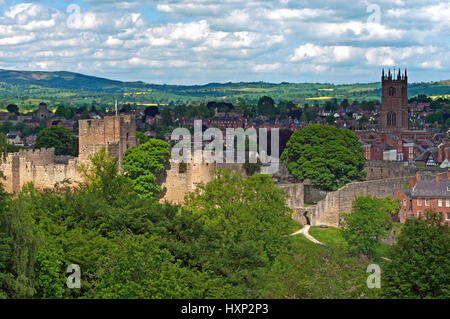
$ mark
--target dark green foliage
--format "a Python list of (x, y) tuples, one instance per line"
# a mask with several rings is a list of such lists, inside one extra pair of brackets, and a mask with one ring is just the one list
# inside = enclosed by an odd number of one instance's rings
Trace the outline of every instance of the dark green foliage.
[(429, 124), (434, 124), (436, 121), (439, 124), (443, 124), (443, 116), (442, 112), (437, 112), (439, 113), (432, 113), (426, 116), (428, 117), (425, 118), (425, 122)]
[(270, 97), (266, 96), (264, 96), (259, 99), (258, 104), (258, 111), (259, 115), (260, 115), (268, 117), (273, 117), (276, 113), (274, 100)]
[(22, 204), (17, 201), (12, 202), (8, 196), (0, 185), (0, 298), (28, 298), (33, 296), (35, 292), (34, 281), (34, 265), (36, 258), (36, 251), (37, 243), (36, 238), (33, 232), (33, 220), (28, 212), (16, 209)]
[(127, 176), (133, 181), (134, 189), (136, 193), (143, 197), (158, 197), (162, 190), (160, 186), (167, 161), (170, 155), (168, 142), (156, 139), (150, 139), (145, 143), (140, 145), (140, 146), (128, 149), (123, 160), (123, 166)]
[(67, 118), (65, 119), (72, 119), (74, 115), (76, 110), (73, 108), (67, 108), (63, 106), (58, 106), (57, 110), (56, 108), (55, 116)]
[(376, 289), (367, 289), (366, 282), (368, 274), (366, 270), (367, 265), (357, 258), (348, 256), (344, 249), (335, 247), (331, 248), (317, 245), (300, 236), (292, 237), (290, 244), (290, 255), (281, 255), (273, 264), (271, 271), (268, 275), (270, 279), (270, 283), (268, 289), (267, 297), (272, 298), (306, 299), (315, 298), (325, 299), (340, 298), (378, 298), (381, 292)]
[(15, 104), (9, 104), (7, 107), (7, 109), (9, 113), (13, 113), (17, 114), (19, 113), (19, 109), (17, 105)]
[[(237, 172), (220, 171), (216, 180), (204, 185), (199, 185), (195, 192), (190, 194), (184, 206), (161, 204), (153, 198), (137, 196), (130, 178), (117, 174), (117, 162), (102, 150), (91, 158), (91, 165), (80, 169), (87, 182), (74, 189), (67, 189), (62, 185), (54, 190), (38, 191), (27, 184), (17, 198), (11, 199), (4, 192), (0, 192), (0, 297), (11, 298), (255, 298), (355, 298), (378, 297), (379, 291), (366, 289), (366, 263), (348, 255), (341, 248), (317, 246), (300, 236), (288, 236), (300, 226), (291, 219), (291, 210), (285, 206), (285, 193), (277, 188), (269, 176), (256, 174), (245, 180)], [(66, 288), (66, 269), (72, 263), (81, 267), (81, 289)], [(390, 213), (395, 209), (395, 205), (383, 204)]]
[(36, 138), (35, 149), (44, 148), (55, 148), (55, 155), (74, 155), (74, 148), (75, 138), (71, 135), (70, 131), (66, 128), (58, 126), (51, 126), (40, 131)]
[(363, 155), (363, 151), (357, 135), (352, 131), (344, 129), (339, 129), (333, 126), (328, 126), (313, 124), (301, 130), (293, 133), (289, 140), (281, 158), (286, 162), (290, 173), (300, 181), (307, 179), (311, 180), (312, 184), (317, 187), (324, 190), (335, 190), (352, 181), (357, 180), (363, 180), (365, 176), (364, 168), (365, 162)]
[(158, 107), (156, 106), (150, 106), (148, 107), (144, 110), (144, 112), (145, 116), (152, 117), (153, 117), (160, 113)]
[(251, 162), (247, 160), (243, 165), (243, 167), (245, 171), (247, 176), (252, 176), (252, 175), (260, 172), (262, 165), (262, 164), (259, 158), (258, 157), (256, 163), (251, 163)]
[(398, 243), (393, 246), (390, 258), (392, 262), (386, 264), (383, 278), (384, 290), (386, 296), (390, 298), (442, 298), (446, 299), (450, 298), (450, 240), (450, 234), (448, 225), (441, 225), (442, 218), (438, 213), (428, 211), (425, 220), (407, 220), (398, 239)]
[(359, 196), (352, 202), (352, 212), (343, 216), (343, 229), (342, 234), (348, 245), (349, 251), (355, 254), (363, 254), (372, 259), (377, 248), (380, 243), (380, 240), (386, 237), (387, 233), (392, 228), (391, 216), (400, 210), (400, 204), (397, 200), (393, 200), (389, 198), (379, 199), (375, 197), (367, 196)]
[(331, 125), (335, 123), (336, 121), (336, 119), (333, 114), (331, 114), (326, 117), (326, 122)]

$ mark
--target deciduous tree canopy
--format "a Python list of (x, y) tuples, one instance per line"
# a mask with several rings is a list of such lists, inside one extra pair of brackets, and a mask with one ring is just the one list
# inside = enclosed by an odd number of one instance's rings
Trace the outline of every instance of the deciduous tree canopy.
[(316, 124), (312, 124), (301, 130), (293, 133), (289, 140), (281, 158), (286, 162), (290, 173), (300, 181), (307, 179), (311, 180), (313, 185), (323, 190), (336, 190), (351, 181), (356, 180), (363, 180), (365, 176), (364, 168), (365, 162), (363, 155), (363, 150), (356, 134), (349, 130), (343, 129), (339, 129), (333, 126), (328, 126)]

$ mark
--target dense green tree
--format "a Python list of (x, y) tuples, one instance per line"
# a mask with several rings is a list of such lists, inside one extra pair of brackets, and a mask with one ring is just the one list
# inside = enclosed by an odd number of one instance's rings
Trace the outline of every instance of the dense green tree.
[(301, 120), (307, 123), (313, 122), (317, 116), (316, 112), (315, 112), (311, 110), (306, 110), (302, 113), (301, 118)]
[(28, 298), (33, 296), (35, 292), (34, 279), (34, 264), (36, 257), (37, 242), (33, 229), (33, 221), (29, 213), (21, 208), (22, 203), (18, 201), (12, 202), (0, 183), (0, 298)]
[(375, 103), (374, 101), (364, 101), (366, 100), (362, 101), (360, 106), (362, 110), (369, 111), (374, 111), (376, 110)]
[(146, 108), (145, 108), (144, 112), (145, 116), (152, 117), (154, 117), (160, 113), (159, 110), (160, 109), (156, 106), (150, 106)]
[(123, 160), (123, 165), (126, 175), (133, 181), (134, 189), (139, 196), (146, 197), (158, 197), (162, 190), (161, 186), (163, 174), (165, 170), (170, 155), (168, 142), (157, 139), (150, 139), (149, 141), (137, 147), (128, 149)]
[(328, 111), (334, 112), (338, 110), (338, 105), (336, 101), (335, 100), (333, 101), (327, 101), (325, 104), (324, 108), (327, 112)]
[(285, 149), (282, 154), (281, 159), (285, 161), (290, 172), (294, 177), (301, 181), (307, 179), (311, 180), (312, 184), (317, 187), (324, 190), (335, 190), (354, 180), (363, 180), (365, 176), (364, 169), (365, 161), (362, 148), (358, 137), (354, 132), (344, 129), (339, 129), (333, 126), (311, 124), (305, 128), (292, 134)]
[(428, 117), (425, 118), (425, 122), (429, 124), (434, 124), (436, 121), (438, 124), (442, 124), (443, 122), (443, 116), (442, 112), (437, 112), (439, 113), (432, 113), (426, 116)]
[(347, 241), (350, 251), (356, 254), (363, 254), (372, 259), (376, 249), (379, 244), (380, 239), (385, 238), (392, 226), (391, 219), (391, 215), (397, 213), (401, 209), (398, 200), (391, 200), (390, 198), (380, 199), (369, 196), (359, 196), (352, 202), (352, 211), (343, 216), (343, 224), (344, 228), (342, 232), (343, 237)]
[(258, 104), (258, 111), (259, 115), (270, 117), (273, 117), (276, 113), (274, 100), (270, 97), (268, 96), (264, 96), (259, 99)]
[(188, 196), (186, 206), (201, 218), (210, 233), (215, 235), (216, 239), (210, 239), (207, 247), (202, 247), (206, 256), (214, 256), (214, 262), (210, 265), (215, 273), (226, 276), (227, 280), (235, 289), (236, 296), (259, 297), (267, 282), (264, 278), (267, 269), (279, 255), (287, 252), (288, 235), (297, 228), (290, 217), (291, 211), (284, 204), (286, 194), (275, 186), (270, 176), (257, 174), (245, 179), (237, 172), (219, 171), (216, 179), (205, 185), (200, 184), (196, 190)]
[(14, 124), (12, 122), (8, 121), (4, 121), (0, 126), (0, 131), (6, 134), (13, 130), (14, 128)]
[(89, 185), (88, 190), (93, 193), (101, 194), (103, 198), (113, 202), (114, 201), (126, 199), (127, 195), (131, 190), (130, 183), (126, 177), (119, 174), (116, 158), (107, 154), (105, 147), (102, 147), (97, 153), (90, 157), (90, 165), (81, 164), (78, 169), (85, 182)]
[(163, 125), (168, 126), (174, 125), (173, 124), (172, 115), (169, 109), (164, 109), (161, 111), (161, 115), (162, 119), (161, 121)]
[(368, 289), (366, 284), (368, 273), (366, 272), (367, 264), (359, 259), (348, 255), (345, 249), (323, 246), (312, 243), (302, 236), (293, 236), (289, 245), (291, 253), (279, 256), (272, 266), (271, 271), (266, 274), (266, 278), (270, 282), (266, 292), (266, 298), (285, 299), (308, 299), (315, 298), (322, 299), (345, 298), (375, 298), (380, 297), (378, 289)]
[(55, 116), (58, 116), (63, 117), (67, 119), (72, 119), (74, 115), (76, 110), (73, 108), (67, 108), (63, 106), (58, 106), (58, 107), (55, 112)]
[(144, 132), (137, 131), (136, 134), (136, 140), (137, 140), (139, 144), (143, 144), (147, 142), (150, 138), (143, 133)]
[(8, 147), (7, 138), (5, 134), (4, 133), (0, 133), (0, 159), (2, 160), (6, 158), (8, 151)]
[(19, 113), (19, 109), (17, 105), (15, 104), (9, 104), (7, 107), (7, 109), (9, 113), (13, 113), (17, 114)]
[(336, 121), (336, 119), (333, 114), (331, 114), (326, 117), (326, 122), (330, 125), (334, 124)]
[(132, 108), (131, 104), (129, 103), (125, 103), (127, 104), (123, 104), (119, 111), (121, 113), (127, 113), (131, 112)]
[(35, 145), (35, 149), (44, 148), (55, 148), (55, 155), (74, 155), (74, 148), (75, 138), (71, 135), (70, 131), (66, 128), (58, 126), (51, 126), (40, 131), (37, 136)]
[(358, 121), (359, 125), (361, 129), (364, 129), (367, 124), (368, 124), (369, 120), (364, 114)]
[(383, 268), (384, 272), (382, 277), (385, 295), (390, 298), (437, 298), (450, 299), (450, 265), (448, 261), (450, 260), (450, 236), (449, 226), (441, 224), (442, 220), (442, 216), (434, 212), (428, 211), (425, 215), (425, 219), (420, 219), (408, 220), (402, 230), (398, 238), (398, 242), (392, 248), (390, 257), (391, 261)]

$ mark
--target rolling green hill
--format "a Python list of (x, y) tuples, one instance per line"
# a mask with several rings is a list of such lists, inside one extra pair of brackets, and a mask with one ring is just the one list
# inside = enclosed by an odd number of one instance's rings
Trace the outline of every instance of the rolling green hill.
[[(207, 102), (214, 100), (233, 102), (244, 100), (250, 103), (256, 103), (261, 96), (266, 95), (271, 96), (275, 101), (286, 100), (291, 100), (296, 103), (321, 104), (328, 100), (335, 98), (339, 100), (346, 98), (350, 100), (379, 100), (381, 95), (380, 83), (361, 83), (336, 85), (327, 83), (268, 83), (264, 82), (234, 83), (212, 83), (205, 85), (194, 85), (190, 86), (149, 84), (142, 82), (123, 82), (65, 71), (53, 72), (31, 71), (16, 71), (0, 69), (0, 109), (9, 103), (15, 103), (24, 109), (32, 108), (42, 101), (55, 105), (77, 106), (84, 105), (111, 105), (116, 98), (121, 103), (129, 103), (141, 105), (162, 104), (160, 105)], [(450, 95), (450, 80), (446, 81), (409, 84), (408, 93), (409, 97), (421, 94), (432, 96)]]

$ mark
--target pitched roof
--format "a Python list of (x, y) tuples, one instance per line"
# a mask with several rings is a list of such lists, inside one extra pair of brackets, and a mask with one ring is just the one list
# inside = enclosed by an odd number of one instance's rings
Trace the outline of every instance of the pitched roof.
[(436, 197), (443, 198), (450, 198), (450, 180), (447, 180), (444, 175), (444, 179), (437, 185), (435, 180), (429, 181), (419, 181), (412, 190), (412, 197), (427, 197), (438, 198)]

